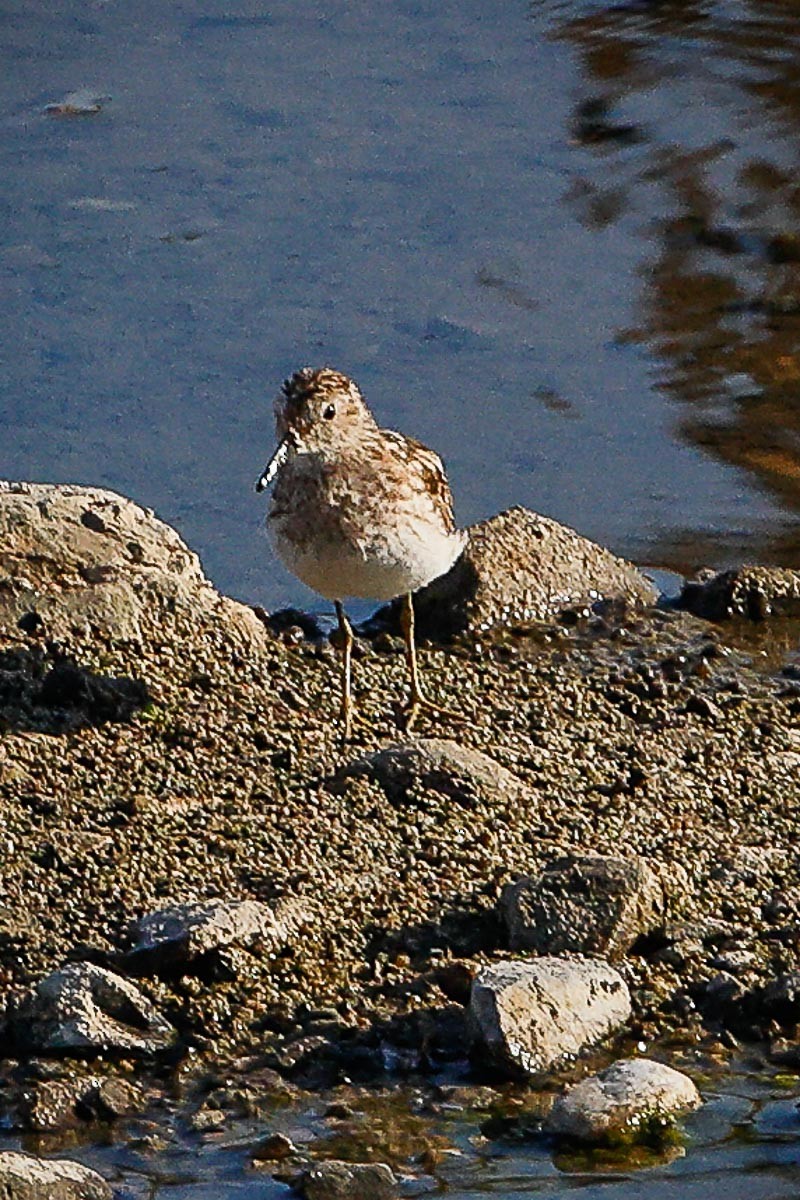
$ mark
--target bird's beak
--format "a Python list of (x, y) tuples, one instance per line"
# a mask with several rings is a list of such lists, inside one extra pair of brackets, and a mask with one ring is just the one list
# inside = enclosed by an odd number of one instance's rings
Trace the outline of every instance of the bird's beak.
[(260, 493), (269, 487), (274, 480), (277, 473), (286, 460), (293, 446), (288, 436), (282, 439), (255, 485), (255, 490)]

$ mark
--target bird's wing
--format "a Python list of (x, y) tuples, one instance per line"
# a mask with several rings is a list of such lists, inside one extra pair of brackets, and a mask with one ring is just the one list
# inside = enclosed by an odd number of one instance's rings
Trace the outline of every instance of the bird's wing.
[(453, 511), (453, 499), (442, 461), (436, 453), (416, 440), (394, 431), (383, 430), (382, 433), (395, 456), (412, 476), (421, 483), (435, 511), (447, 533), (454, 533), (456, 528)]

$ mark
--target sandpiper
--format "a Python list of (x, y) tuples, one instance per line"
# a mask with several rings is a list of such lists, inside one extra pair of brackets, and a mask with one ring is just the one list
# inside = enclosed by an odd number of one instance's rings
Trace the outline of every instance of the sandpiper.
[(342, 717), (344, 738), (349, 739), (352, 727), (351, 660), (353, 633), (342, 603), (346, 596), (379, 601), (402, 597), (401, 622), (412, 689), (403, 713), (407, 729), (422, 708), (457, 717), (429, 701), (421, 689), (415, 649), (412, 592), (448, 571), (463, 550), (467, 535), (455, 527), (450, 489), (440, 457), (422, 444), (399, 433), (379, 428), (355, 382), (334, 369), (305, 367), (286, 380), (275, 404), (277, 447), (255, 487), (258, 492), (274, 485), (267, 523), (278, 556), (297, 577), (336, 606), (342, 652)]

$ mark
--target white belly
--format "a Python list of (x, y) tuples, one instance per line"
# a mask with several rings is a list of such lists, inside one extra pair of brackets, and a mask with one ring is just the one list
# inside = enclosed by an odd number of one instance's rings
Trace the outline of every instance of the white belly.
[(465, 536), (462, 532), (451, 534), (432, 530), (427, 524), (422, 531), (409, 527), (388, 536), (385, 530), (380, 540), (355, 546), (320, 539), (301, 546), (282, 535), (280, 524), (276, 522), (271, 531), (276, 551), (283, 562), (301, 581), (327, 599), (340, 600), (350, 597), (383, 601), (414, 591), (448, 571), (464, 548)]

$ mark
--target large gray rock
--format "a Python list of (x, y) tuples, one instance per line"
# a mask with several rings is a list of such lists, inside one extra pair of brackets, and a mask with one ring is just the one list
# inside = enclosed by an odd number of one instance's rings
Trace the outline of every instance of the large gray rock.
[(113, 1200), (113, 1190), (97, 1172), (76, 1162), (65, 1159), (43, 1159), (26, 1153), (8, 1151), (0, 1153), (0, 1199), (5, 1200)]
[(256, 900), (227, 901), (216, 898), (176, 905), (144, 916), (134, 927), (135, 944), (127, 956), (128, 966), (137, 973), (179, 970), (206, 962), (220, 950), (230, 946), (250, 948), (259, 943), (268, 953), (285, 945), (300, 928), (308, 917), (308, 908), (298, 901), (280, 901), (275, 908)]
[(519, 506), (470, 527), (465, 551), (446, 575), (434, 581), (414, 596), (419, 634), (443, 638), (464, 630), (484, 630), (500, 623), (548, 619), (562, 610), (592, 604), (601, 599), (622, 599), (636, 605), (655, 603), (658, 591), (634, 566), (560, 523)]
[(142, 641), (143, 630), (160, 621), (169, 623), (179, 611), (222, 617), (228, 625), (259, 641), (266, 635), (262, 625), (248, 608), (219, 595), (203, 574), (197, 555), (191, 552), (176, 532), (148, 510), (113, 492), (87, 487), (0, 481), (0, 629), (37, 624), (49, 638), (68, 639), (88, 629), (113, 640)]
[(603, 961), (574, 958), (541, 957), (537, 959), (500, 962), (482, 970), (473, 983), (470, 1005), (470, 1012), (479, 1040), (479, 1046), (494, 1065), (514, 1075), (532, 1075), (573, 1057), (582, 1050), (604, 1039), (623, 1025), (631, 1013), (631, 1001), (626, 983), (616, 970)]
[(681, 605), (697, 616), (710, 620), (720, 620), (738, 616), (759, 621), (772, 617), (796, 617), (800, 615), (800, 572), (786, 568), (759, 566), (744, 566), (722, 572), (706, 580), (693, 580), (685, 583), (681, 596)]
[(546, 1131), (571, 1139), (587, 1142), (599, 1142), (647, 1134), (648, 1127), (654, 1120), (662, 1124), (699, 1107), (702, 1101), (696, 1086), (689, 1077), (661, 1063), (645, 1058), (617, 1061), (603, 1071), (581, 1081), (556, 1101), (546, 1121)]
[(334, 1160), (318, 1163), (304, 1171), (293, 1183), (294, 1190), (307, 1200), (392, 1200), (396, 1195), (396, 1180), (391, 1170), (386, 1164), (374, 1163), (352, 1163)]
[(35, 1051), (87, 1055), (111, 1052), (145, 1054), (160, 1051), (174, 1044), (176, 1033), (151, 1002), (134, 984), (110, 971), (90, 963), (71, 963), (47, 976), (12, 1017), (11, 1026), (13, 1036), (19, 1045)]
[(476, 801), (489, 805), (522, 795), (525, 787), (518, 778), (487, 755), (447, 739), (419, 738), (411, 742), (396, 744), (348, 764), (336, 776), (334, 786), (350, 778), (366, 777), (378, 781), (392, 802), (404, 801), (415, 791), (434, 790), (470, 808)]
[(665, 904), (664, 890), (659, 878), (641, 858), (603, 855), (569, 855), (554, 861), (535, 879), (526, 877), (506, 886), (500, 899), (500, 912), (508, 931), (511, 950), (533, 950), (541, 954), (594, 953), (613, 958), (622, 956), (637, 939), (663, 920)]

